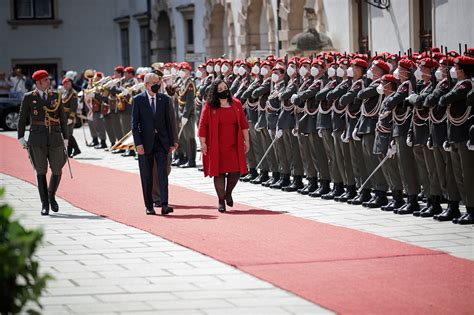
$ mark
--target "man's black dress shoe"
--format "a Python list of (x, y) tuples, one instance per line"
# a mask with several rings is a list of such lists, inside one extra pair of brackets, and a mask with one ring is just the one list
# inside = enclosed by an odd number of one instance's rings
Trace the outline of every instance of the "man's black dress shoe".
[(170, 213), (173, 213), (173, 208), (168, 206), (169, 205), (163, 205), (161, 208), (161, 213), (162, 215), (166, 215)]
[(149, 215), (156, 215), (156, 213), (153, 208), (147, 208), (146, 210), (146, 214)]

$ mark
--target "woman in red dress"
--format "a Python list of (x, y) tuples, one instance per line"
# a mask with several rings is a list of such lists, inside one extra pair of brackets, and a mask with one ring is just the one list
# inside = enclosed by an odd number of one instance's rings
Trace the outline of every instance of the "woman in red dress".
[(209, 98), (203, 109), (199, 125), (198, 134), (200, 139), (204, 173), (205, 176), (213, 177), (214, 183), (218, 198), (218, 212), (226, 212), (226, 203), (229, 207), (233, 206), (232, 192), (238, 181), (240, 176), (247, 173), (246, 154), (249, 149), (249, 142), (248, 123), (241, 102), (231, 96), (228, 85), (222, 79), (217, 79), (212, 84), (210, 88)]

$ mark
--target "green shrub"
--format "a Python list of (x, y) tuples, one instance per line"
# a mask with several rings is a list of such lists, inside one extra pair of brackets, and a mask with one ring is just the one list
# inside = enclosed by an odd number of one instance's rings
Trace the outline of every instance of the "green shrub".
[[(26, 303), (30, 301), (35, 303), (41, 309), (42, 307), (39, 301), (39, 297), (46, 286), (46, 282), (53, 277), (47, 274), (39, 275), (39, 263), (35, 260), (33, 256), (42, 239), (43, 235), (42, 230), (27, 230), (17, 221), (10, 219), (13, 209), (3, 202), (0, 206), (0, 310), (1, 314), (17, 313), (23, 310)], [(5, 188), (0, 188), (0, 196), (2, 200), (5, 193)], [(33, 314), (38, 313), (32, 309), (26, 312)]]

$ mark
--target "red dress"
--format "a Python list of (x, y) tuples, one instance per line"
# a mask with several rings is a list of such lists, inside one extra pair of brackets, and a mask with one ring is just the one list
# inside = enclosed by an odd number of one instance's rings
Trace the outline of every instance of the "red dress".
[(217, 109), (218, 125), (219, 149), (219, 173), (224, 173), (239, 172), (239, 160), (237, 148), (237, 131), (238, 127), (237, 122), (237, 118), (231, 106), (227, 108), (221, 108)]
[(223, 173), (236, 172), (243, 174), (247, 173), (246, 161), (243, 141), (242, 130), (248, 129), (248, 125), (242, 105), (237, 99), (234, 98), (230, 108), (211, 108), (207, 103), (204, 105), (198, 132), (199, 137), (205, 137), (208, 151), (206, 155), (203, 155), (203, 166), (205, 176), (218, 176)]

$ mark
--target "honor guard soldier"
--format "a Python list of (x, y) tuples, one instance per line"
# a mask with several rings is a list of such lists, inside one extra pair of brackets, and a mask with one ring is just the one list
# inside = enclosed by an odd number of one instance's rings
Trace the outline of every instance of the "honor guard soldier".
[(463, 201), (466, 206), (467, 213), (458, 219), (453, 220), (454, 223), (465, 224), (474, 224), (474, 154), (473, 147), (468, 145), (470, 129), (474, 123), (474, 119), (471, 114), (472, 93), (468, 103), (468, 96), (473, 87), (474, 65), (474, 58), (461, 56), (455, 59), (455, 66), (450, 69), (450, 76), (458, 81), (451, 91), (440, 98), (439, 105), (447, 108), (448, 132), (448, 145), (445, 146), (450, 149), (454, 175), (460, 192), (463, 197)]
[(81, 153), (81, 151), (74, 136), (73, 137), (74, 126), (76, 122), (77, 117), (78, 99), (77, 93), (72, 86), (72, 82), (70, 78), (63, 78), (62, 85), (64, 89), (64, 93), (62, 95), (62, 102), (64, 111), (67, 119), (68, 129), (68, 142), (67, 153), (69, 157), (73, 157)]
[(194, 105), (196, 90), (194, 80), (191, 76), (191, 66), (185, 62), (181, 62), (178, 67), (180, 76), (182, 80), (177, 92), (177, 99), (179, 107), (178, 110), (178, 114), (180, 118), (180, 132), (178, 136), (180, 139), (179, 143), (182, 144), (183, 148), (186, 152), (186, 163), (179, 165), (182, 168), (187, 168), (196, 167), (196, 154), (197, 148), (196, 139), (195, 103)]
[[(27, 149), (30, 160), (36, 172), (38, 189), (42, 204), (41, 215), (49, 215), (50, 206), (52, 211), (58, 212), (59, 208), (58, 204), (55, 199), (55, 195), (61, 179), (62, 169), (66, 162), (66, 155), (65, 150), (68, 140), (67, 121), (61, 101), (61, 96), (56, 92), (50, 91), (50, 80), (48, 77), (48, 72), (44, 70), (40, 70), (33, 73), (32, 78), (35, 81), (36, 89), (25, 94), (21, 104), (18, 128), (18, 139), (23, 148)], [(28, 142), (24, 139), (26, 123), (29, 120), (31, 124)], [(51, 178), (48, 186), (46, 177), (48, 165), (48, 161), (52, 172)]]

